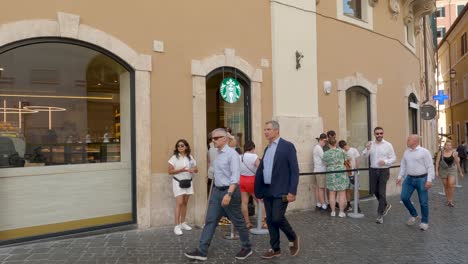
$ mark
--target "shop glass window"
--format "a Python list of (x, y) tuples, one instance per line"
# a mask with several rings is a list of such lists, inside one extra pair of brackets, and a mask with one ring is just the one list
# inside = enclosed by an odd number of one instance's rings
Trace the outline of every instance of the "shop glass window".
[(130, 146), (122, 151), (121, 144), (129, 145), (130, 135), (130, 73), (120, 64), (110, 57), (95, 50), (80, 45), (56, 42), (46, 42), (20, 46), (0, 53), (0, 68), (2, 68), (0, 79), (0, 167), (39, 166), (111, 162), (120, 162), (123, 156), (130, 157)]

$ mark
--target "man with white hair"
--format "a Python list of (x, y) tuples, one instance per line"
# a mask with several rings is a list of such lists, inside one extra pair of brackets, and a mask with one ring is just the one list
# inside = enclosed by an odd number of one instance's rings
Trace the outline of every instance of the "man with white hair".
[(397, 181), (398, 186), (402, 184), (401, 199), (411, 215), (407, 222), (407, 225), (414, 225), (419, 216), (410, 199), (415, 189), (418, 193), (422, 217), (421, 220), (420, 229), (424, 231), (428, 229), (428, 216), (429, 212), (428, 199), (428, 191), (432, 186), (432, 182), (435, 177), (435, 172), (431, 154), (428, 150), (419, 145), (419, 136), (414, 134), (413, 134), (408, 137), (407, 142), (408, 149), (404, 153), (403, 157), (401, 161), (400, 172)]

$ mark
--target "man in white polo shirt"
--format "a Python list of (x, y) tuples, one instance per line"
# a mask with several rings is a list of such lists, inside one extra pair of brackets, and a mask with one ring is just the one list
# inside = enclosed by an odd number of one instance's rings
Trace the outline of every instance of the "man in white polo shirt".
[(418, 193), (421, 210), (422, 219), (421, 220), (420, 229), (424, 231), (428, 229), (428, 216), (429, 212), (428, 203), (428, 191), (432, 186), (432, 182), (435, 177), (435, 172), (431, 154), (428, 150), (420, 146), (419, 145), (419, 136), (413, 134), (408, 137), (407, 144), (408, 148), (405, 152), (401, 161), (400, 172), (396, 183), (401, 186), (403, 178), (404, 180), (401, 193), (401, 199), (408, 210), (411, 216), (407, 222), (408, 225), (414, 225), (419, 215), (410, 200), (410, 199), (415, 189)]

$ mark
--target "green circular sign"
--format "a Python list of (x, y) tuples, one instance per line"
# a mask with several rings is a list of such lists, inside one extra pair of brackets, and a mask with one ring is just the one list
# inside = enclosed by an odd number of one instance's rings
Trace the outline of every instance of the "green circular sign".
[(229, 103), (233, 103), (237, 102), (240, 98), (241, 94), (241, 90), (239, 82), (236, 79), (232, 78), (224, 78), (222, 82), (220, 88), (220, 94), (224, 101), (228, 102)]

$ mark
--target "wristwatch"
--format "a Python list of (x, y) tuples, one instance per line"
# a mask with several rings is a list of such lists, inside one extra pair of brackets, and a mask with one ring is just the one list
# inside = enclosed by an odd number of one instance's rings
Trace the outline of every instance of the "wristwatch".
[(233, 194), (233, 192), (228, 191), (227, 193), (231, 198)]

